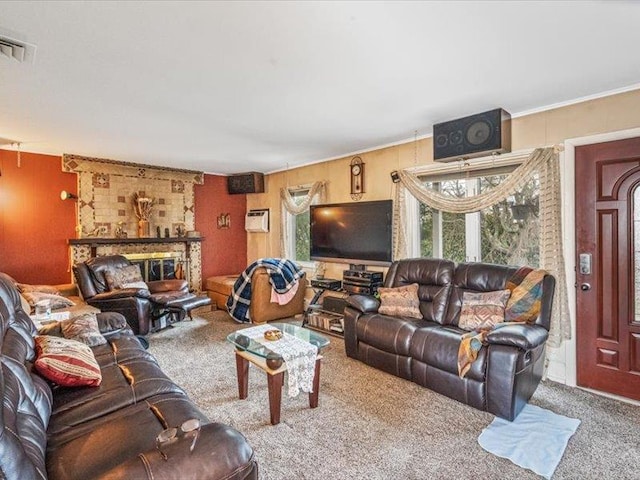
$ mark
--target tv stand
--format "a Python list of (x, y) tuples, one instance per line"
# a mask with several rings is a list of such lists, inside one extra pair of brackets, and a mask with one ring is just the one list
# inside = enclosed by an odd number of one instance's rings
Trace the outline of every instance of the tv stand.
[(308, 328), (339, 337), (343, 337), (344, 326), (343, 319), (343, 313), (336, 306), (335, 300), (332, 306), (328, 305), (321, 299), (326, 291), (342, 292), (340, 296), (334, 298), (339, 302), (338, 298), (344, 298), (349, 295), (345, 293), (340, 289), (334, 288), (314, 287), (315, 294), (307, 309), (305, 311), (303, 317), (302, 327)]

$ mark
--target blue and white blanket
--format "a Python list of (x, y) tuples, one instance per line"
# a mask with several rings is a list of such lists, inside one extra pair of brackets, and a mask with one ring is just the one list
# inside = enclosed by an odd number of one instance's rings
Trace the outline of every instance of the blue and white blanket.
[(254, 271), (260, 267), (264, 267), (267, 271), (269, 275), (271, 284), (277, 293), (286, 293), (305, 275), (301, 268), (291, 261), (287, 259), (269, 258), (262, 258), (249, 265), (245, 270), (238, 278), (234, 284), (231, 294), (228, 299), (226, 305), (231, 316), (238, 322), (251, 322), (249, 311), (251, 296), (251, 278)]

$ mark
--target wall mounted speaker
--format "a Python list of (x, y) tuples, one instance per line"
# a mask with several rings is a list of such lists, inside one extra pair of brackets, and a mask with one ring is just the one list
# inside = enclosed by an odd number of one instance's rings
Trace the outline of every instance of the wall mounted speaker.
[(238, 174), (228, 176), (227, 178), (228, 194), (264, 193), (265, 189), (264, 174), (257, 172), (250, 172), (246, 173)]
[(434, 160), (444, 162), (482, 156), (497, 153), (511, 152), (511, 115), (503, 109), (495, 109), (490, 111), (433, 125)]

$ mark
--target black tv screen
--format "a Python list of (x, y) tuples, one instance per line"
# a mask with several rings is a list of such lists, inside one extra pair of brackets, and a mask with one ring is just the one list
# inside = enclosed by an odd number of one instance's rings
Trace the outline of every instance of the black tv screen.
[(389, 265), (392, 260), (392, 201), (388, 200), (378, 201), (317, 205), (310, 206), (310, 238), (311, 249), (310, 256), (311, 260), (343, 263), (377, 265)]

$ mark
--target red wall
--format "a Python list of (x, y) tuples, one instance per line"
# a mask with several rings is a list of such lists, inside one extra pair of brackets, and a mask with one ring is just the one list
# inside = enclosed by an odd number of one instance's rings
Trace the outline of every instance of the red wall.
[[(77, 194), (77, 174), (61, 172), (61, 157), (27, 153), (21, 153), (21, 167), (17, 166), (17, 152), (0, 149), (0, 271), (7, 273), (19, 281), (25, 283), (57, 284), (70, 282), (68, 238), (76, 238), (76, 202), (71, 200), (62, 201), (59, 196), (62, 189)], [(244, 227), (244, 216), (246, 212), (246, 195), (228, 195), (225, 176), (205, 175), (205, 185), (195, 185), (195, 205), (196, 227), (205, 239), (202, 244), (202, 275), (203, 281), (210, 276), (241, 272), (246, 267), (247, 249), (247, 237)], [(228, 229), (217, 229), (216, 218), (222, 213), (230, 213), (232, 226)]]
[[(202, 244), (202, 267), (203, 289), (205, 279), (211, 276), (238, 273), (244, 270), (247, 265), (247, 235), (244, 229), (244, 219), (246, 211), (246, 195), (231, 195), (227, 194), (226, 177), (213, 175), (205, 175), (204, 185), (195, 185), (195, 227), (205, 239)], [(217, 217), (223, 213), (229, 213), (231, 218), (231, 226), (227, 229), (217, 229)]]
[(17, 163), (17, 152), (0, 149), (0, 271), (7, 273), (20, 282), (54, 284), (70, 282), (68, 239), (75, 238), (76, 202), (71, 200), (63, 201), (59, 198), (62, 189), (77, 194), (77, 174), (61, 172), (61, 157), (26, 153), (21, 153), (21, 167)]

